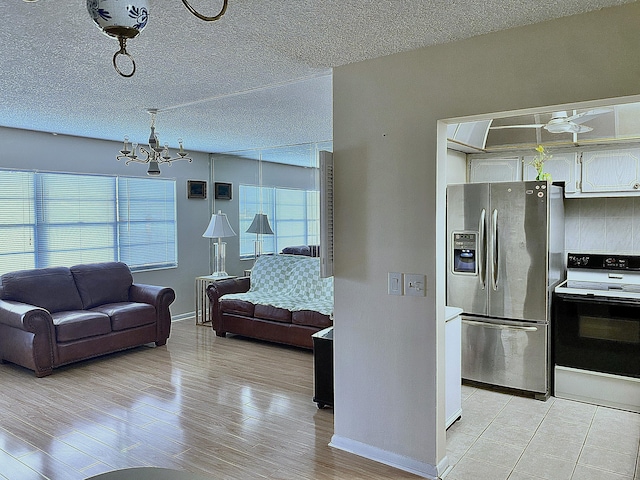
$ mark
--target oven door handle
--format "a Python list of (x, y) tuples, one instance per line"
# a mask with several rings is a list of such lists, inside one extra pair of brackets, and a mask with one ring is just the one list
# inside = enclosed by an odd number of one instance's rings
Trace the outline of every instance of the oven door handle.
[(466, 320), (462, 320), (462, 323), (464, 323), (475, 326), (481, 326), (487, 328), (499, 329), (504, 330), (517, 330), (530, 332), (534, 332), (538, 330), (538, 328), (534, 326), (522, 326), (514, 325), (496, 324), (478, 321)]
[(640, 305), (639, 299), (604, 295), (582, 294), (572, 293), (554, 292), (554, 296), (558, 303), (564, 302), (569, 303), (607, 304), (610, 305), (627, 305), (636, 307)]

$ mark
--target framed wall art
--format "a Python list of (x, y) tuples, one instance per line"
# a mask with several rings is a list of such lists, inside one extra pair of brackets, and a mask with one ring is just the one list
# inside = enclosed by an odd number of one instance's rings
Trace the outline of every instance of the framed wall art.
[(215, 182), (214, 187), (215, 199), (224, 200), (232, 200), (232, 183)]
[(187, 183), (187, 198), (192, 199), (207, 199), (207, 186), (206, 181), (188, 180)]

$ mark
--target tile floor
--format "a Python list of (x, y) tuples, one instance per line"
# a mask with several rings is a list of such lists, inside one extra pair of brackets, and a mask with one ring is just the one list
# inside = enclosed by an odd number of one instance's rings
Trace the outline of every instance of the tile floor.
[(545, 402), (467, 386), (463, 386), (463, 417), (447, 430), (447, 454), (453, 467), (443, 476), (446, 480), (640, 480), (640, 414), (551, 397)]

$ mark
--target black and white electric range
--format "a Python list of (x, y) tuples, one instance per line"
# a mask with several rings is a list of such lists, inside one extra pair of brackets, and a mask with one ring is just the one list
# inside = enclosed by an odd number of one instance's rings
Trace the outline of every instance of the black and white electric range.
[(554, 396), (640, 412), (640, 256), (569, 253), (567, 260), (567, 279), (555, 288), (553, 303), (554, 316), (553, 321)]

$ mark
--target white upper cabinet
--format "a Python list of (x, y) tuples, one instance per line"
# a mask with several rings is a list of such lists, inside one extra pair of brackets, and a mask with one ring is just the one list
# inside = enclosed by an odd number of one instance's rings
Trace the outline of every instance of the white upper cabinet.
[[(550, 174), (553, 182), (565, 182), (565, 193), (575, 193), (578, 189), (578, 184), (580, 176), (580, 166), (578, 162), (578, 153), (554, 153), (551, 158), (545, 161), (543, 171)], [(536, 169), (530, 164), (534, 160), (534, 155), (528, 155), (523, 157), (524, 161), (524, 171), (523, 173), (525, 181), (536, 179), (537, 173)]]
[(473, 183), (484, 182), (504, 182), (517, 181), (522, 179), (521, 158), (517, 157), (495, 158), (472, 158), (469, 162), (469, 181)]
[(590, 151), (582, 153), (582, 179), (581, 192), (640, 192), (640, 147), (626, 149)]

